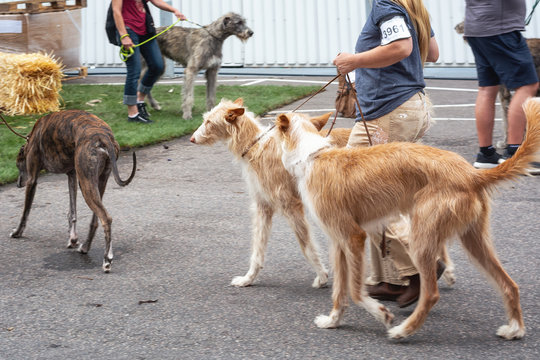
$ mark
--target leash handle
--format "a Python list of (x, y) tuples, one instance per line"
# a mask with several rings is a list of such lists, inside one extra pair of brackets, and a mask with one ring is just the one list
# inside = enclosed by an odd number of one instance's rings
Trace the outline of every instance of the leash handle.
[[(120, 57), (123, 62), (126, 62), (134, 53), (134, 48), (138, 47), (156, 38), (169, 30), (179, 22), (183, 20), (179, 19), (178, 20), (159, 33), (146, 40), (127, 49), (122, 45), (120, 48)], [(185, 21), (192, 23), (194, 23), (186, 19)]]

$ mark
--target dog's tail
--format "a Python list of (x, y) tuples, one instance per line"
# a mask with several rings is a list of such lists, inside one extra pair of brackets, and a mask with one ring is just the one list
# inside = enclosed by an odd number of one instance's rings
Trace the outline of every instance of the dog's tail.
[(480, 171), (481, 181), (483, 187), (490, 187), (501, 181), (514, 179), (521, 175), (528, 174), (527, 169), (530, 163), (537, 158), (536, 154), (540, 149), (540, 98), (532, 98), (527, 100), (523, 106), (527, 120), (526, 133), (524, 141), (513, 156), (494, 168)]
[(125, 186), (129, 184), (131, 182), (135, 175), (137, 162), (136, 161), (136, 155), (134, 151), (132, 155), (133, 161), (133, 165), (131, 174), (127, 180), (123, 180), (121, 179), (118, 171), (117, 164), (116, 159), (117, 161), (116, 154), (114, 148), (111, 143), (111, 146), (108, 146), (107, 148), (110, 160), (111, 160), (112, 168), (113, 175), (115, 180), (119, 186)]

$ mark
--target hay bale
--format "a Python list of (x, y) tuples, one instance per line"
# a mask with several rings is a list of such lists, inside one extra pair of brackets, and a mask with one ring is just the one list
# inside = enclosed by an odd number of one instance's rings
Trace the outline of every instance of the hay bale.
[(61, 80), (63, 76), (61, 64), (51, 56), (42, 53), (24, 54), (12, 54), (0, 52), (0, 112), (9, 116), (16, 115), (21, 115), (42, 114), (48, 112), (59, 110), (59, 93), (62, 85)]

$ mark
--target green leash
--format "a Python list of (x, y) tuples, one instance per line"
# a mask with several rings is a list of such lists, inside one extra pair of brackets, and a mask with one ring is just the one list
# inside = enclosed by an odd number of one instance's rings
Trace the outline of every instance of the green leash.
[(169, 30), (174, 26), (174, 25), (183, 20), (179, 19), (177, 21), (159, 33), (148, 39), (136, 45), (134, 45), (128, 49), (125, 49), (122, 44), (122, 46), (120, 46), (120, 57), (123, 62), (126, 62), (130, 56), (131, 57), (134, 53), (134, 48), (138, 47), (156, 38)]

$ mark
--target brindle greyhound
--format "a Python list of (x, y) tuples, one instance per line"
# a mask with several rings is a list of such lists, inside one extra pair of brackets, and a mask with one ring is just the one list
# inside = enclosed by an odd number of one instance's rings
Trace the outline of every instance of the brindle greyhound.
[(85, 243), (79, 245), (78, 252), (85, 254), (89, 251), (97, 226), (98, 216), (105, 231), (105, 248), (103, 270), (109, 273), (113, 256), (111, 244), (111, 225), (112, 219), (101, 202), (111, 170), (117, 183), (121, 186), (127, 186), (134, 177), (136, 169), (136, 156), (133, 152), (133, 166), (131, 176), (125, 182), (120, 178), (116, 163), (119, 147), (108, 124), (96, 116), (80, 110), (67, 110), (53, 113), (39, 119), (28, 137), (27, 143), (21, 147), (17, 160), (19, 175), (17, 186), (21, 187), (26, 183), (26, 193), (23, 213), (19, 226), (9, 235), (14, 238), (22, 237), (35, 193), (39, 172), (44, 169), (53, 173), (66, 173), (68, 177), (70, 200), (70, 211), (68, 215), (70, 230), (68, 248), (74, 248), (78, 243), (76, 228), (76, 212), (77, 178), (83, 196), (93, 215), (87, 239)]

